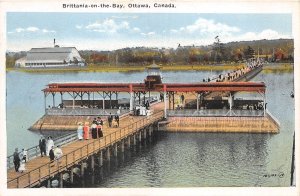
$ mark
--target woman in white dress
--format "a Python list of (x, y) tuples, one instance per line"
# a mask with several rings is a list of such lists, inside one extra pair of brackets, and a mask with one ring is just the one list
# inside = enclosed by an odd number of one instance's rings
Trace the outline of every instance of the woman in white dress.
[(49, 156), (49, 153), (53, 145), (54, 148), (54, 141), (53, 141), (51, 136), (49, 136), (47, 142), (47, 148), (46, 155)]
[(19, 172), (23, 173), (26, 169), (25, 166), (25, 162), (27, 161), (23, 160), (22, 160), (20, 164), (19, 171)]
[(78, 124), (77, 135), (78, 133), (78, 139), (81, 140), (83, 139), (83, 125), (80, 121)]

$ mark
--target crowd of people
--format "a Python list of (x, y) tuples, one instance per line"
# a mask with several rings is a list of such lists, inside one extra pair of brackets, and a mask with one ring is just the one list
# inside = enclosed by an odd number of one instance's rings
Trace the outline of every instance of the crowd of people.
[(212, 78), (210, 77), (206, 79), (203, 79), (203, 82), (214, 82), (212, 81), (219, 82), (224, 82), (233, 81), (242, 76), (246, 74), (254, 69), (262, 66), (262, 64), (256, 61), (252, 61), (248, 63), (247, 66), (244, 67), (240, 69), (236, 70), (233, 71), (225, 74), (219, 74), (218, 77)]
[[(60, 147), (61, 146), (54, 146), (54, 142), (51, 136), (48, 137), (47, 140), (42, 136), (39, 141), (39, 146), (41, 157), (47, 156), (50, 158), (50, 162), (52, 163), (56, 160), (58, 165), (60, 163), (60, 159), (63, 155), (62, 151)], [(22, 150), (19, 154), (18, 149), (17, 147), (13, 155), (13, 159), (14, 167), (16, 172), (22, 172), (26, 171), (26, 163), (28, 160), (28, 155), (27, 150), (23, 149)], [(50, 166), (55, 166), (53, 165), (52, 165)]]
[[(77, 134), (78, 139), (81, 140), (86, 140), (91, 139), (89, 138), (95, 139), (103, 137), (103, 121), (100, 116), (92, 120), (91, 127), (89, 122), (85, 122), (84, 124), (81, 122), (78, 123)], [(60, 161), (63, 154), (62, 150), (59, 145), (55, 147), (54, 141), (53, 140), (51, 136), (47, 137), (47, 140), (46, 138), (42, 136), (39, 141), (39, 146), (41, 158), (42, 157), (46, 156), (50, 158), (51, 167), (55, 165), (51, 164), (56, 160), (58, 166), (60, 163)], [(27, 150), (23, 149), (21, 153), (18, 152), (18, 148), (16, 148), (14, 153), (13, 156), (13, 161), (16, 173), (17, 172), (23, 172), (26, 170), (25, 165), (28, 159)], [(119, 127), (119, 116), (117, 113), (114, 117), (110, 112), (110, 114), (107, 119), (109, 128), (110, 127)]]

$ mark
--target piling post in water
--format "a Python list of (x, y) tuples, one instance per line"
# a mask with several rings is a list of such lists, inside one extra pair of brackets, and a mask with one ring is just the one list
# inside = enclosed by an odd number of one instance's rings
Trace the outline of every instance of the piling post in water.
[(132, 137), (133, 137), (133, 144), (136, 145), (136, 135), (134, 133)]
[(127, 140), (127, 144), (128, 148), (130, 148), (131, 142), (131, 136), (128, 136)]
[(95, 165), (95, 159), (93, 155), (91, 157), (91, 167), (92, 171), (94, 171)]
[(70, 172), (70, 182), (73, 183), (74, 181), (74, 170), (73, 172), (74, 167), (71, 167)]
[(63, 173), (62, 172), (60, 173), (59, 182), (60, 188), (63, 188)]
[(125, 144), (124, 140), (124, 138), (121, 142), (121, 150), (122, 154), (124, 151), (124, 144), (125, 146), (124, 142)]
[(47, 182), (47, 187), (50, 188), (51, 188), (51, 178), (49, 178)]
[(80, 167), (81, 167), (80, 172), (81, 170), (81, 177), (85, 176), (84, 175), (84, 170), (85, 170), (84, 166), (84, 162), (81, 162)]
[(109, 162), (110, 160), (110, 151), (109, 147), (107, 147), (106, 152), (106, 157)]
[(145, 128), (143, 132), (144, 139), (146, 140), (147, 136), (147, 129)]
[(100, 150), (99, 157), (99, 165), (100, 167), (103, 166), (103, 152), (104, 151)]
[(142, 135), (141, 134), (141, 130), (139, 133), (139, 142), (141, 142)]
[(118, 148), (117, 142), (114, 146), (114, 156), (117, 157), (118, 150), (117, 146)]

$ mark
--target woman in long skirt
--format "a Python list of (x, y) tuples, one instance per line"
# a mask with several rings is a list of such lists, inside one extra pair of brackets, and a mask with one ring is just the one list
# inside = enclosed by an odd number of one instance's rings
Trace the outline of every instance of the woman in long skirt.
[(78, 135), (78, 139), (81, 140), (83, 139), (83, 127), (81, 122), (79, 122), (78, 125), (77, 133)]
[(103, 137), (102, 126), (100, 123), (98, 124), (97, 125), (97, 134), (99, 138)]
[(83, 128), (84, 135), (83, 136), (85, 140), (89, 139), (89, 130), (90, 126), (89, 128), (89, 122), (85, 122), (85, 126)]
[(45, 155), (49, 156), (49, 153), (53, 145), (54, 148), (54, 141), (53, 141), (51, 136), (49, 136), (47, 142), (47, 149), (46, 153), (48, 153)]
[(93, 122), (93, 123), (91, 127), (92, 133), (92, 137), (93, 139), (97, 139), (97, 127), (96, 123)]

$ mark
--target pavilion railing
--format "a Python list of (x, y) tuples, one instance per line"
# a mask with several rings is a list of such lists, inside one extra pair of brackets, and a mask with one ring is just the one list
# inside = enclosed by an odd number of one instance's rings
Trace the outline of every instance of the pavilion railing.
[(241, 116), (248, 116), (253, 117), (264, 116), (264, 114), (263, 110), (242, 110), (232, 109), (231, 111), (228, 109), (198, 109), (200, 110), (192, 109), (186, 109), (182, 110), (178, 109), (179, 110), (167, 110), (167, 115), (171, 117), (173, 116), (180, 117), (193, 117), (212, 116), (234, 116), (232, 117)]
[[(108, 115), (111, 113), (112, 115), (117, 114), (118, 110), (119, 109), (104, 109), (106, 110), (95, 108), (47, 108), (46, 110), (46, 114), (49, 115), (73, 115), (71, 116), (82, 115), (99, 116), (103, 116)], [(129, 112), (129, 110), (128, 109), (124, 109), (120, 110), (120, 115), (122, 115)]]
[(61, 172), (79, 162), (94, 154), (100, 150), (105, 148), (123, 139), (132, 134), (138, 130), (142, 129), (159, 120), (163, 118), (164, 114), (163, 110), (155, 113), (150, 116), (145, 117), (140, 120), (134, 122), (126, 127), (117, 130), (101, 138), (91, 140), (91, 142), (69, 153), (64, 155), (60, 158), (61, 162), (60, 164), (56, 164), (56, 167), (51, 167), (51, 163), (49, 162), (41, 166), (19, 176), (7, 182), (7, 186), (10, 188), (13, 187), (17, 188), (24, 187), (31, 187)]

